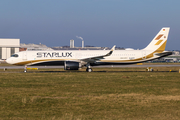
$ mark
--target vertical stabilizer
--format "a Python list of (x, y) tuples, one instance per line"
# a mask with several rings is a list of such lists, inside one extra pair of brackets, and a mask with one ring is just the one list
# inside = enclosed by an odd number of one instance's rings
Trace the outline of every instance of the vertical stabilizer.
[(166, 44), (167, 41), (170, 28), (169, 27), (166, 27), (162, 28), (159, 32), (150, 43), (147, 47), (142, 50), (153, 50), (157, 52), (163, 52), (165, 50)]

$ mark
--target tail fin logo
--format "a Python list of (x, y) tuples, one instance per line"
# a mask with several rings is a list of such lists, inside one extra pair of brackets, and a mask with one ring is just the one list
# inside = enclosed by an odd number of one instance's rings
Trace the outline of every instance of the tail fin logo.
[(159, 45), (163, 40), (159, 40), (155, 45)]
[(158, 37), (157, 36), (155, 40), (159, 40), (163, 35), (164, 34), (160, 34)]
[(163, 27), (158, 33), (157, 35), (156, 33), (156, 35), (148, 45), (148, 46), (143, 49), (144, 50), (157, 50), (161, 52), (164, 50), (165, 50), (166, 44), (167, 41), (170, 28), (168, 27)]

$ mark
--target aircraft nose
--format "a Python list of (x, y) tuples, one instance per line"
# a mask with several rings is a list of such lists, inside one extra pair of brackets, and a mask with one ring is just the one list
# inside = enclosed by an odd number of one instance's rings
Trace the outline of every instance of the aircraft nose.
[(7, 60), (6, 58), (6, 63), (11, 64), (11, 61), (9, 57)]

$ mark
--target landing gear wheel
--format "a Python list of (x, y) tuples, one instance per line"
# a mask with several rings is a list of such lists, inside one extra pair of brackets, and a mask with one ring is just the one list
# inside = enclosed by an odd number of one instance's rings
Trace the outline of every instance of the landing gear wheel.
[(90, 68), (87, 68), (86, 71), (87, 72), (91, 72), (94, 71)]
[(25, 64), (24, 69), (24, 73), (28, 72), (27, 71), (27, 66)]

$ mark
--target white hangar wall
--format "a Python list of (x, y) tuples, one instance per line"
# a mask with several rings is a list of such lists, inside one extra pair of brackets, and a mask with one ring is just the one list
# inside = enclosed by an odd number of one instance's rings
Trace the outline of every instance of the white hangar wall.
[(13, 54), (17, 52), (19, 52), (20, 43), (20, 39), (0, 39), (0, 58), (1, 60), (5, 60), (11, 56)]

